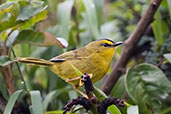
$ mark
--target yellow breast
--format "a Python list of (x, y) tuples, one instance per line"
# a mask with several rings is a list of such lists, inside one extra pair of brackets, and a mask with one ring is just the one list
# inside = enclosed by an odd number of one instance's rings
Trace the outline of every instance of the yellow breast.
[[(93, 74), (92, 81), (95, 82), (99, 80), (105, 75), (108, 70), (110, 63), (110, 62), (112, 58), (114, 49), (111, 52), (107, 52), (102, 54), (97, 52), (98, 53), (94, 53), (89, 56), (83, 58), (77, 59), (67, 60), (63, 62), (60, 62), (56, 63), (53, 65), (51, 70), (57, 74), (60, 77), (66, 81), (69, 79), (73, 79), (79, 77), (74, 70), (71, 65), (71, 64), (73, 65), (79, 70), (83, 73), (92, 74)], [(68, 82), (73, 85), (79, 85), (79, 80), (75, 80), (73, 81)], [(110, 57), (109, 54), (109, 53), (110, 53)]]

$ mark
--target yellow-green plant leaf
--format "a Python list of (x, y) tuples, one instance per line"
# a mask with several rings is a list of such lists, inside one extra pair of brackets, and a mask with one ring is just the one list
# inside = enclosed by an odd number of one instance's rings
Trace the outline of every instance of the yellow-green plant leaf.
[(30, 91), (31, 99), (32, 106), (32, 110), (33, 114), (43, 114), (43, 108), (41, 100), (41, 96), (39, 91)]
[(128, 94), (135, 103), (136, 104), (140, 107), (139, 108), (140, 113), (145, 114), (150, 114), (151, 112), (152, 111), (148, 109), (151, 108), (156, 112), (156, 113), (160, 111), (159, 109), (160, 105), (160, 100), (162, 99), (166, 99), (169, 94), (170, 92), (171, 94), (171, 82), (169, 82), (165, 75), (160, 69), (155, 66), (151, 64), (144, 63), (139, 65), (128, 70), (126, 75), (125, 78), (125, 84)]
[(24, 90), (16, 90), (18, 91), (14, 92), (8, 101), (8, 102), (3, 113), (4, 114), (11, 114), (13, 108), (16, 101), (23, 91)]
[(41, 32), (30, 30), (24, 30), (20, 32), (16, 38), (15, 42), (14, 43), (14, 44), (21, 43), (29, 43), (34, 45), (43, 46), (57, 46), (62, 48), (66, 48), (68, 45), (67, 41), (66, 40), (62, 38), (58, 38), (54, 36), (50, 33), (41, 31)]
[(20, 30), (26, 29), (30, 27), (36, 23), (46, 18), (47, 16), (47, 9), (46, 11), (47, 6), (45, 7), (43, 8), (45, 9), (40, 10), (42, 11), (36, 14), (36, 15), (32, 17), (27, 21), (26, 21), (20, 25)]
[(18, 24), (17, 22), (16, 24), (16, 20), (19, 14), (20, 10), (20, 4), (19, 6), (18, 2), (15, 2), (7, 8), (2, 10), (2, 12), (0, 9), (0, 14), (1, 12), (0, 17), (0, 21), (1, 19), (0, 24), (0, 32), (2, 32), (2, 31), (14, 26)]
[(84, 74), (82, 72), (77, 69), (74, 65), (70, 63), (70, 64), (79, 77), (80, 77)]

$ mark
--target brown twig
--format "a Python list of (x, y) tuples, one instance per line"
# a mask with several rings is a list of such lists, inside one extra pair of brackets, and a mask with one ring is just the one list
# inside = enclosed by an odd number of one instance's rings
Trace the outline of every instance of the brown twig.
[(153, 19), (153, 17), (162, 0), (152, 0), (146, 12), (142, 18), (140, 20), (136, 28), (129, 38), (125, 41), (124, 45), (120, 58), (116, 62), (113, 68), (111, 73), (106, 79), (102, 85), (101, 89), (107, 94), (111, 94), (110, 93), (113, 87), (114, 86), (121, 75), (121, 71), (118, 69), (125, 68), (128, 61), (130, 57), (130, 56), (134, 50), (134, 49), (138, 42), (144, 34), (149, 25), (152, 23)]
[(5, 66), (5, 67), (1, 69), (1, 71), (3, 75), (5, 84), (7, 88), (8, 94), (11, 96), (15, 91), (14, 83), (13, 82), (13, 78), (11, 70), (11, 66), (9, 65), (7, 66)]

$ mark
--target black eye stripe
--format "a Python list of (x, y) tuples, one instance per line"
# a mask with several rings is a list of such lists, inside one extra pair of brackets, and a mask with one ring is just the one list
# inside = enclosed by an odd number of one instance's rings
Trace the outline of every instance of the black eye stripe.
[(103, 44), (100, 45), (106, 47), (111, 47), (112, 45), (107, 43), (103, 43)]

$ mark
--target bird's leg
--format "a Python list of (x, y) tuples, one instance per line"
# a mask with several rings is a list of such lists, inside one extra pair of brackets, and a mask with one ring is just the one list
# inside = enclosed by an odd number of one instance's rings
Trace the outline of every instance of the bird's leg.
[(77, 78), (68, 79), (64, 80), (67, 82), (70, 82), (78, 80), (80, 80), (80, 77), (75, 77)]
[(77, 86), (73, 85), (73, 89), (75, 90), (79, 93), (84, 97), (88, 99), (88, 96), (86, 94), (79, 90)]

